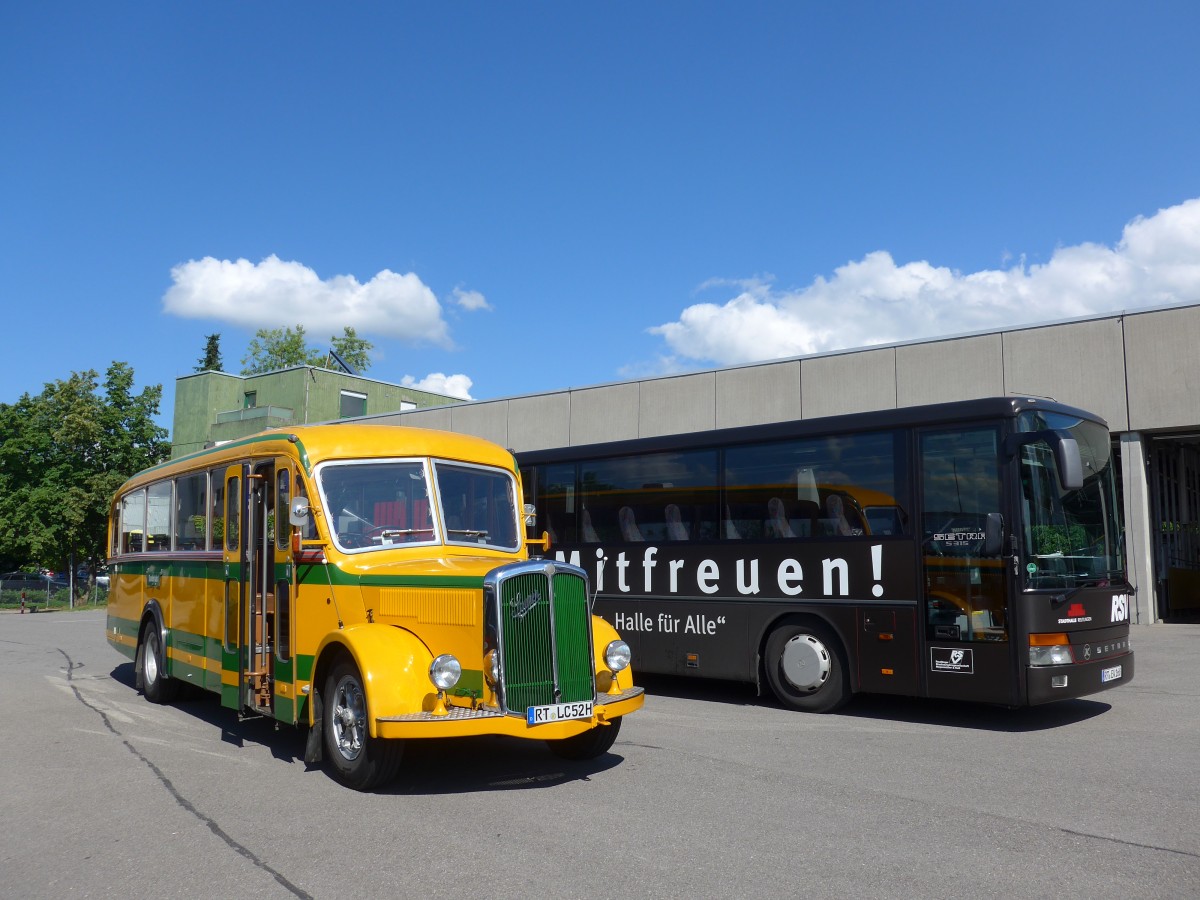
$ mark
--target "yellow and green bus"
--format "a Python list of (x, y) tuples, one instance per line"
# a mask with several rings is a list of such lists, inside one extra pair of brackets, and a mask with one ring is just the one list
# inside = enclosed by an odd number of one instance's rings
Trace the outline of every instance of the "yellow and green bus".
[(110, 591), (106, 629), (108, 642), (135, 662), (135, 684), (151, 702), (168, 703), (184, 683), (214, 692), (240, 716), (262, 716), (308, 728), (305, 761), (323, 761), (334, 778), (355, 789), (375, 789), (396, 775), (406, 739), (501, 735), (543, 740), (560, 756), (581, 760), (609, 751), (625, 714), (642, 707), (643, 689), (633, 686), (629, 647), (606, 621), (594, 615), (587, 574), (579, 567), (540, 557), (548, 542), (525, 537), (535, 511), (520, 504), (521, 484), (512, 454), (483, 439), (430, 430), (372, 424), (330, 424), (265, 432), (150, 468), (128, 480), (113, 499), (110, 520)]

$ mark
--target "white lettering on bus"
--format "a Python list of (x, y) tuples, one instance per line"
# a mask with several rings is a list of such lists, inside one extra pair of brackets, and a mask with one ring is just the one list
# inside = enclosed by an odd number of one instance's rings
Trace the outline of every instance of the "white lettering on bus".
[(740, 594), (755, 594), (759, 593), (758, 577), (759, 565), (759, 561), (755, 559), (750, 560), (750, 582), (746, 583), (744, 572), (746, 560), (739, 559), (736, 566), (737, 572), (737, 588)]
[(802, 593), (803, 568), (796, 559), (784, 559), (779, 566), (777, 576), (778, 585), (781, 592), (788, 596), (796, 596)]
[(651, 546), (646, 549), (643, 560), (644, 578), (644, 591), (648, 594), (651, 590), (651, 574), (652, 570), (656, 564), (654, 557), (657, 551), (656, 547)]
[[(644, 549), (641, 565), (643, 570), (642, 593), (649, 595), (657, 593), (676, 594), (680, 592), (681, 573), (694, 565), (694, 589), (708, 595), (716, 594), (750, 596), (761, 593), (760, 569), (761, 561), (754, 556), (735, 560), (735, 577), (731, 585), (726, 574), (723, 582), (721, 565), (711, 557), (697, 562), (678, 558), (659, 559), (660, 548), (652, 544)], [(851, 566), (846, 558), (832, 557), (821, 560), (822, 597), (851, 597)], [(779, 596), (795, 597), (804, 593), (806, 578), (803, 564), (797, 558), (786, 558), (778, 563), (775, 583)], [(879, 599), (884, 595), (883, 576), (883, 545), (875, 544), (870, 547), (871, 595)], [(627, 571), (632, 562), (623, 550), (617, 556), (617, 593), (628, 594), (632, 592)], [(604, 593), (606, 567), (609, 559), (603, 547), (596, 547), (594, 576), (596, 593)], [(1128, 617), (1128, 597), (1114, 594), (1113, 621), (1120, 621), (1119, 616)], [(576, 566), (580, 566), (580, 551), (557, 549), (556, 560)], [(657, 574), (660, 568), (666, 568), (667, 591), (662, 590), (662, 576)], [(866, 590), (866, 585), (859, 584), (859, 590)], [(863, 566), (862, 576), (868, 576)]]
[(682, 560), (670, 560), (670, 593), (678, 593), (678, 575), (679, 571), (686, 563)]
[(823, 591), (826, 596), (833, 596), (834, 592), (833, 583), (833, 576), (836, 571), (839, 576), (840, 596), (849, 596), (848, 564), (845, 559), (837, 559), (826, 559), (822, 561), (823, 577)]

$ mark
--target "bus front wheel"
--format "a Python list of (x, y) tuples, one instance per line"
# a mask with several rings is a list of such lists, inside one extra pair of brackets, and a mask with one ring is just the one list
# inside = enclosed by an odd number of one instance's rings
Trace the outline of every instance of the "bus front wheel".
[(613, 746), (619, 733), (622, 718), (614, 718), (609, 725), (598, 725), (584, 732), (569, 738), (545, 741), (553, 753), (561, 758), (572, 760), (583, 760), (595, 758), (607, 752)]
[(380, 787), (393, 779), (398, 771), (403, 749), (402, 742), (370, 737), (366, 698), (361, 677), (353, 662), (342, 660), (334, 666), (326, 681), (322, 704), (322, 728), (325, 745), (325, 760), (334, 779), (353, 789), (364, 791)]
[(814, 622), (794, 622), (782, 625), (770, 634), (765, 647), (766, 674), (772, 690), (783, 704), (797, 710), (818, 713), (830, 712), (845, 704), (851, 696), (849, 680), (839, 643), (827, 628)]
[(177, 693), (179, 685), (177, 681), (166, 674), (165, 661), (161, 636), (152, 620), (144, 626), (137, 654), (137, 673), (144, 696), (153, 703), (164, 704), (173, 700)]

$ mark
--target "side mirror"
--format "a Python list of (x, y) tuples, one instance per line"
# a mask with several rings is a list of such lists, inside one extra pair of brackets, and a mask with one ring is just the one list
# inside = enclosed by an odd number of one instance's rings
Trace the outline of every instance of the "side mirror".
[(1051, 448), (1060, 485), (1065, 490), (1075, 490), (1082, 488), (1084, 481), (1083, 466), (1078, 443), (1069, 430), (1063, 429), (1010, 434), (1006, 441), (1006, 451), (1014, 455), (1021, 446), (1041, 441), (1047, 443)]
[(311, 511), (309, 503), (307, 498), (302, 496), (294, 496), (290, 502), (289, 515), (289, 521), (292, 526), (302, 526), (307, 525)]
[(1060, 482), (1064, 489), (1071, 490), (1082, 488), (1084, 481), (1082, 462), (1077, 440), (1056, 431), (1051, 441), (1055, 454), (1055, 459)]
[(524, 516), (524, 524), (527, 529), (531, 529), (535, 527), (536, 523), (536, 507), (532, 504), (526, 503), (523, 508)]

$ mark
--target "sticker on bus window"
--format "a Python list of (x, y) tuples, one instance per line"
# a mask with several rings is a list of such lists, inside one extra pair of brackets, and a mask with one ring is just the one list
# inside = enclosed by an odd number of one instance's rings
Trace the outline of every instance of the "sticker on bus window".
[(973, 674), (973, 650), (969, 649), (949, 648), (941, 648), (933, 647), (931, 651), (931, 670), (935, 672), (963, 674)]

